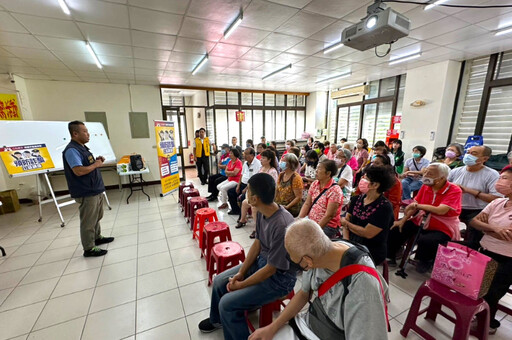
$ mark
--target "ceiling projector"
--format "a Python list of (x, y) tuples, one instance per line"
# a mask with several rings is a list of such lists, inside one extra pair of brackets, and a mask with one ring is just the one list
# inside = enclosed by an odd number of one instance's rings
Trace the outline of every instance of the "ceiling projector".
[(367, 16), (358, 23), (344, 29), (342, 33), (342, 43), (346, 46), (362, 51), (384, 44), (392, 43), (399, 39), (408, 35), (410, 27), (410, 20), (406, 17), (395, 11), (380, 1), (377, 1), (367, 8)]

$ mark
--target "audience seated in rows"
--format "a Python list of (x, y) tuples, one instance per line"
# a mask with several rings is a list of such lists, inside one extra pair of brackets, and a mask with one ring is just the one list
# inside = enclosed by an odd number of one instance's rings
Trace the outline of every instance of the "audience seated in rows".
[(331, 143), (326, 155), (329, 160), (334, 160), (335, 157), (338, 150), (338, 146), (334, 143)]
[(357, 185), (362, 175), (362, 172), (365, 166), (367, 165), (369, 157), (368, 146), (368, 142), (365, 138), (361, 138), (357, 140), (355, 149), (353, 154), (357, 161), (357, 169), (355, 172), (355, 178), (354, 185)]
[(218, 165), (219, 173), (214, 175), (210, 175), (208, 179), (208, 191), (211, 195), (207, 197), (208, 201), (212, 201), (216, 200), (219, 193), (217, 189), (218, 185), (228, 179), (226, 175), (226, 170), (227, 166), (231, 160), (230, 157), (230, 148), (228, 144), (223, 144), (221, 147), (221, 154)]
[(293, 154), (288, 154), (283, 157), (280, 163), (281, 172), (278, 177), (275, 201), (277, 204), (281, 205), (295, 217), (299, 214), (301, 208), (303, 187), (303, 183), (301, 177), (296, 171), (299, 165), (297, 157)]
[(485, 234), (480, 242), (481, 252), (495, 260), (498, 264), (497, 270), (488, 292), (484, 298), (490, 306), (490, 333), (494, 334), (501, 323), (496, 318), (497, 307), (500, 300), (508, 291), (512, 283), (512, 228), (510, 215), (512, 217), (512, 167), (509, 165), (502, 170), (500, 178), (495, 182), (495, 190), (505, 197), (503, 198), (498, 198), (489, 203), (471, 222), (471, 226)]
[(340, 223), (340, 217), (343, 200), (343, 194), (340, 186), (336, 184), (333, 178), (337, 173), (338, 169), (335, 162), (330, 160), (325, 160), (318, 163), (316, 174), (316, 180), (312, 183), (305, 201), (300, 211), (299, 218), (305, 218), (306, 216), (320, 225), (329, 238), (334, 238), (337, 234)]
[(261, 160), (261, 156), (262, 152), (266, 150), (267, 149), (267, 145), (264, 143), (259, 143), (257, 146), (256, 150), (257, 154), (256, 158), (259, 160)]
[[(273, 339), (278, 340), (301, 339), (354, 339), (379, 340), (387, 338), (386, 319), (384, 300), (387, 295), (387, 286), (384, 280), (377, 274), (378, 279), (367, 273), (359, 272), (343, 280), (341, 284), (336, 284), (329, 289), (327, 293), (317, 298), (323, 311), (328, 311), (327, 316), (330, 327), (326, 327), (314, 321), (308, 312), (301, 312), (309, 301), (311, 297), (330, 276), (341, 268), (349, 264), (358, 264), (369, 267), (374, 270), (375, 266), (368, 254), (357, 247), (345, 241), (332, 242), (322, 231), (321, 227), (312, 220), (298, 220), (288, 227), (285, 238), (285, 246), (291, 260), (304, 271), (302, 278), (302, 286), (276, 320), (268, 326), (258, 329), (250, 336), (248, 340), (260, 340)], [(327, 331), (334, 325), (336, 333), (332, 335)], [(297, 331), (301, 334), (302, 338), (297, 337)]]
[(296, 280), (296, 270), (292, 267), (287, 259), (287, 252), (284, 246), (284, 240), (286, 227), (293, 223), (293, 217), (288, 211), (274, 202), (275, 188), (275, 182), (271, 175), (260, 173), (251, 177), (248, 181), (247, 197), (249, 204), (258, 210), (256, 221), (256, 238), (249, 251), (243, 264), (227, 270), (214, 278), (211, 296), (210, 314), (208, 318), (200, 322), (199, 329), (203, 332), (211, 332), (222, 327), (224, 331), (224, 339), (233, 340), (248, 339), (249, 331), (245, 318), (245, 311), (252, 310), (285, 296), (293, 290)]
[(378, 140), (374, 145), (372, 151), (374, 156), (377, 155), (386, 155), (390, 158), (390, 163), (393, 167), (395, 165), (395, 161), (393, 155), (384, 141)]
[(392, 146), (392, 154), (394, 159), (394, 163), (395, 169), (397, 174), (402, 174), (404, 169), (404, 164), (405, 154), (402, 149), (402, 141), (399, 139), (397, 139), (393, 141)]
[[(451, 169), (444, 163), (433, 163), (426, 167), (423, 178), (423, 185), (412, 203), (406, 207), (404, 217), (392, 225), (388, 240), (388, 258), (390, 258), (390, 264), (395, 264), (396, 255), (401, 246), (410, 238), (419, 232), (415, 259), (419, 261), (416, 267), (417, 272), (424, 273), (431, 269), (436, 255), (438, 244), (445, 245), (449, 240), (460, 241), (459, 218), (461, 211), (461, 190), (456, 184), (450, 183), (447, 179)], [(420, 223), (425, 216), (423, 227)]]
[(442, 161), (452, 169), (459, 167), (464, 166), (464, 164), (461, 158), (462, 158), (464, 153), (464, 149), (462, 145), (458, 143), (450, 143), (446, 148), (445, 153), (445, 157)]
[(343, 145), (343, 149), (347, 149), (347, 150), (351, 151), (351, 157), (348, 162), (347, 164), (349, 165), (353, 172), (354, 174), (358, 169), (358, 165), (356, 157), (354, 155), (352, 143), (345, 142)]
[(413, 148), (413, 157), (406, 160), (404, 166), (404, 171), (401, 176), (402, 180), (402, 200), (408, 200), (412, 198), (412, 192), (420, 189), (422, 185), (422, 177), (426, 169), (431, 162), (424, 157), (426, 153), (426, 148), (418, 145)]
[(448, 180), (456, 185), (458, 185), (462, 191), (462, 208), (460, 220), (466, 224), (467, 228), (464, 242), (473, 249), (478, 249), (480, 240), (483, 235), (480, 231), (476, 230), (470, 225), (470, 221), (482, 211), (486, 205), (502, 195), (496, 190), (495, 185), (499, 177), (498, 172), (484, 165), (484, 163), (488, 160), (492, 153), (492, 149), (484, 145), (482, 146), (474, 146), (470, 148), (464, 156), (463, 161), (465, 166), (456, 168), (451, 171)]
[[(219, 184), (217, 186), (217, 193), (221, 192), (221, 196), (220, 200), (222, 204), (217, 208), (224, 209), (228, 207), (228, 190), (237, 186), (238, 183), (242, 174), (243, 163), (239, 158), (240, 156), (237, 148), (231, 148), (230, 154), (230, 161), (226, 167), (225, 171), (227, 179)], [(213, 191), (211, 197), (210, 195), (210, 200), (214, 200), (218, 197), (212, 195), (216, 194)]]
[(238, 183), (236, 187), (233, 187), (228, 190), (228, 198), (231, 209), (228, 213), (230, 215), (241, 215), (241, 210), (239, 204), (245, 199), (246, 189), (248, 181), (251, 177), (259, 172), (261, 167), (261, 163), (256, 157), (255, 151), (252, 147), (248, 147), (244, 152), (244, 157), (245, 161), (243, 165), (242, 174)]
[(353, 173), (351, 168), (347, 163), (349, 159), (351, 159), (352, 155), (350, 151), (346, 149), (340, 149), (337, 153), (334, 160), (338, 169), (337, 174), (333, 177), (342, 190), (343, 196), (343, 207), (349, 203), (352, 192)]
[(306, 162), (302, 166), (299, 172), (304, 174), (304, 175), (303, 179), (305, 188), (309, 188), (309, 185), (315, 181), (316, 174), (316, 170), (319, 160), (317, 152), (313, 150), (311, 150), (306, 153), (305, 160)]
[(241, 147), (242, 146), (237, 145), (237, 137), (233, 136), (235, 137), (232, 137), (232, 143), (231, 148), (233, 149), (237, 149), (238, 151), (238, 158), (241, 159), (242, 157), (243, 151)]
[(375, 264), (379, 266), (386, 258), (387, 252), (387, 248), (386, 244), (388, 237), (389, 230), (394, 221), (393, 208), (390, 202), (384, 197), (383, 193), (390, 189), (393, 185), (395, 181), (395, 177), (390, 167), (378, 166), (371, 165), (365, 168), (363, 177), (360, 179), (359, 187), (361, 194), (352, 198), (348, 210), (347, 216), (341, 219), (341, 224), (343, 228), (343, 238), (366, 246), (370, 252)]

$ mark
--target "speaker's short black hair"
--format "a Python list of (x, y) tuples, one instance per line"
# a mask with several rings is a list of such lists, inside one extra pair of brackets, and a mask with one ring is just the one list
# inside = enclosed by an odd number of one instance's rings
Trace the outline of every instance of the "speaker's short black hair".
[(205, 132), (206, 132), (205, 127), (204, 129), (203, 127), (198, 130), (200, 133), (201, 130)]
[(79, 126), (81, 125), (85, 125), (83, 122), (76, 120), (69, 123), (68, 124), (68, 129), (71, 136), (73, 136), (73, 132), (79, 132)]
[(257, 173), (251, 177), (248, 181), (249, 191), (250, 189), (251, 194), (257, 196), (264, 204), (269, 205), (274, 201), (275, 193), (275, 181), (271, 175), (264, 173)]

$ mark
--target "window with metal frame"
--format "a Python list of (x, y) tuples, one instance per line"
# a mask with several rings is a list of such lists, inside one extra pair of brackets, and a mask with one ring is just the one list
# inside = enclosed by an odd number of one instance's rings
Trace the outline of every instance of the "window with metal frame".
[(296, 124), (295, 111), (293, 110), (287, 110), (286, 113), (286, 139), (296, 139), (297, 137), (296, 128)]
[(502, 154), (508, 152), (511, 140), (512, 124), (512, 86), (504, 86), (502, 87), (495, 87), (491, 89), (491, 91), (483, 128), (482, 136), (484, 137), (484, 144), (492, 148), (494, 154)]

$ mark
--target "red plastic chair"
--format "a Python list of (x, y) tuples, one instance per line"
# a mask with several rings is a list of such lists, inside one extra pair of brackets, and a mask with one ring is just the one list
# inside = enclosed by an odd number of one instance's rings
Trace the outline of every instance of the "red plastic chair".
[[(270, 325), (273, 321), (273, 312), (280, 312), (282, 306), (283, 308), (287, 305), (283, 304), (285, 300), (291, 300), (294, 296), (294, 291), (292, 290), (288, 295), (268, 304), (264, 305), (260, 308), (259, 319), (259, 328), (261, 328)], [(254, 327), (248, 318), (248, 311), (245, 311), (245, 316), (247, 324), (251, 333), (255, 331)]]
[(188, 197), (188, 202), (187, 200), (185, 211), (185, 215), (184, 215), (187, 220), (187, 222), (191, 222), (194, 221), (195, 213), (198, 209), (204, 208), (208, 208), (209, 206), (207, 199), (199, 196), (200, 197)]
[[(417, 292), (415, 296), (404, 325), (400, 332), (402, 336), (406, 337), (411, 329), (427, 340), (434, 340), (436, 339), (416, 324), (417, 317), (426, 312), (425, 318), (435, 321), (438, 314), (442, 315), (447, 319), (455, 324), (452, 340), (467, 340), (470, 334), (471, 324), (473, 317), (477, 316), (478, 328), (474, 335), (479, 339), (483, 340), (488, 338), (490, 313), (488, 304), (482, 299), (474, 300), (452, 290), (448, 287), (434, 280), (431, 279), (424, 282)], [(421, 301), (426, 296), (431, 298), (429, 306), (420, 311)], [(455, 314), (455, 318), (440, 309), (443, 305), (452, 310)]]
[[(227, 223), (220, 221), (215, 222), (211, 222), (205, 225), (202, 236), (203, 238), (201, 250), (201, 257), (205, 256), (206, 262), (206, 270), (209, 270), (209, 262), (211, 254), (211, 250), (213, 246), (217, 243), (228, 241), (232, 241), (229, 226)], [(214, 242), (217, 237), (219, 240), (218, 242)]]
[(230, 241), (219, 243), (213, 246), (211, 253), (209, 269), (209, 273), (208, 286), (213, 282), (213, 277), (215, 274), (219, 274), (228, 269), (232, 268), (236, 266), (245, 260), (245, 253), (243, 247), (239, 243)]
[(199, 242), (199, 248), (203, 249), (202, 248), (203, 241), (203, 237), (202, 237), (205, 224), (207, 219), (209, 223), (213, 222), (218, 221), (218, 218), (215, 210), (211, 208), (201, 208), (195, 212), (195, 216), (193, 226), (193, 239), (197, 239)]
[(183, 191), (181, 201), (182, 202), (181, 207), (181, 211), (184, 212), (186, 207), (187, 207), (186, 202), (188, 202), (188, 197), (196, 197), (200, 196), (199, 190), (194, 188), (185, 188)]
[(194, 188), (194, 186), (192, 182), (181, 182), (179, 188), (178, 202), (181, 206), (183, 201), (182, 197), (183, 191), (186, 188)]

